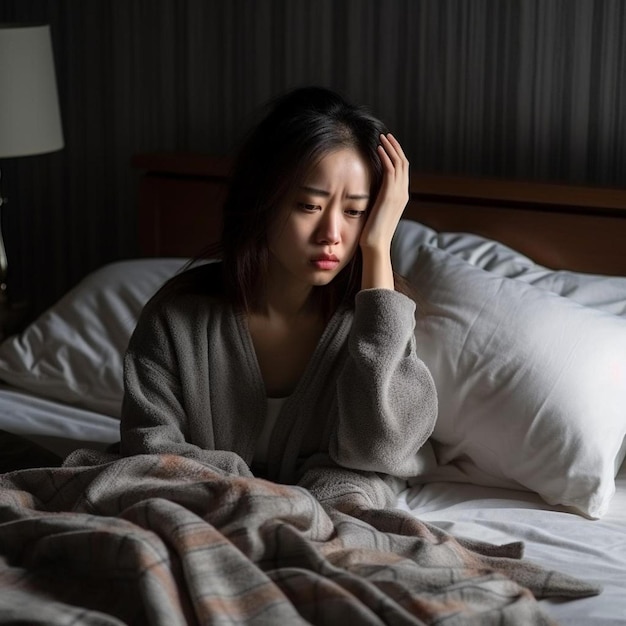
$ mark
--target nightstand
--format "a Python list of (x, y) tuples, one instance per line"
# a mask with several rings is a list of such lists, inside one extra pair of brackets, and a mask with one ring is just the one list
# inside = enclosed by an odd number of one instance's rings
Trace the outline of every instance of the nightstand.
[(0, 301), (0, 341), (2, 341), (11, 335), (21, 331), (27, 320), (28, 307), (26, 302), (19, 302), (13, 303)]

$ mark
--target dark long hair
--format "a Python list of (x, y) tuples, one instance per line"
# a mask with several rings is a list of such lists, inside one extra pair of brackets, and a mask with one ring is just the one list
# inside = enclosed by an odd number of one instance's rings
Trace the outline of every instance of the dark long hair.
[[(235, 161), (228, 193), (223, 208), (223, 230), (218, 253), (222, 260), (224, 293), (235, 305), (245, 311), (257, 310), (262, 304), (269, 257), (267, 238), (268, 229), (275, 217), (283, 199), (318, 161), (331, 152), (344, 148), (355, 149), (368, 165), (371, 177), (370, 202), (374, 202), (382, 182), (383, 170), (377, 150), (381, 133), (387, 132), (385, 126), (364, 107), (350, 104), (337, 93), (321, 87), (303, 87), (287, 93), (273, 102), (268, 113), (247, 137)], [(314, 288), (314, 294), (324, 316), (330, 315), (339, 302), (346, 298), (351, 302), (360, 287), (362, 268), (360, 249), (352, 260), (329, 285)]]

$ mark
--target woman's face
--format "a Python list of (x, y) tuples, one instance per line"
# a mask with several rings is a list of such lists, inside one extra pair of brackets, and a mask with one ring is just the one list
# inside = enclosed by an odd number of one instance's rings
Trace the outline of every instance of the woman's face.
[(371, 177), (367, 163), (355, 149), (343, 148), (325, 155), (308, 173), (301, 182), (283, 201), (268, 232), (268, 245), (270, 254), (269, 275), (270, 280), (285, 281), (285, 288), (290, 283), (299, 283), (309, 287), (325, 285), (332, 281), (351, 260), (357, 249), (361, 232), (366, 221)]

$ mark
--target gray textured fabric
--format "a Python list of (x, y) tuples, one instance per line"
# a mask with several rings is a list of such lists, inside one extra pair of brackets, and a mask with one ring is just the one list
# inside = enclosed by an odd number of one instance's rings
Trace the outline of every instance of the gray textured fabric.
[(210, 465), (173, 455), (138, 455), (122, 458), (81, 449), (70, 456), (62, 468), (28, 469), (0, 476), (0, 624), (117, 626), (128, 624), (155, 626), (193, 626), (203, 624), (274, 626), (348, 624), (352, 626), (438, 626), (553, 626), (534, 598), (554, 596), (564, 600), (598, 594), (597, 587), (522, 560), (519, 543), (497, 546), (458, 539), (402, 511), (370, 509), (370, 500), (350, 471), (335, 469), (335, 487), (321, 500), (302, 487), (279, 485), (262, 479), (226, 476)]
[[(285, 403), (276, 421), (268, 452), (267, 478), (295, 484), (309, 468), (335, 463), (354, 470), (408, 477), (418, 472), (417, 452), (433, 430), (437, 409), (436, 391), (431, 375), (417, 354), (414, 335), (415, 302), (392, 290), (373, 289), (358, 293), (354, 312), (344, 306), (331, 318), (299, 384)], [(131, 339), (125, 362), (125, 397), (122, 410), (121, 451), (124, 455), (143, 453), (171, 453), (203, 461), (209, 450), (223, 451), (220, 463), (223, 470), (246, 476), (266, 414), (266, 393), (244, 317), (216, 297), (208, 296), (203, 286), (212, 277), (210, 265), (189, 271), (166, 295), (158, 294), (145, 308)], [(211, 464), (216, 462), (215, 454), (210, 455)]]

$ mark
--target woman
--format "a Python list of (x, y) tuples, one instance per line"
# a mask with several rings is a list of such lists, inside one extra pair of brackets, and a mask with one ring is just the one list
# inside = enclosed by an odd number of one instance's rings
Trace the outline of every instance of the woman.
[(185, 271), (169, 282), (145, 307), (132, 338), (125, 361), (125, 391), (121, 427), (121, 454), (170, 453), (198, 459), (228, 472), (259, 475), (281, 483), (298, 483), (309, 469), (325, 466), (402, 478), (417, 473), (417, 453), (432, 431), (436, 415), (436, 392), (429, 372), (418, 356), (413, 335), (415, 306), (392, 271), (390, 251), (392, 237), (407, 201), (409, 164), (397, 140), (369, 113), (323, 88), (302, 88), (283, 96), (247, 139), (236, 163), (224, 209), (224, 226), (219, 263), (204, 264)]

